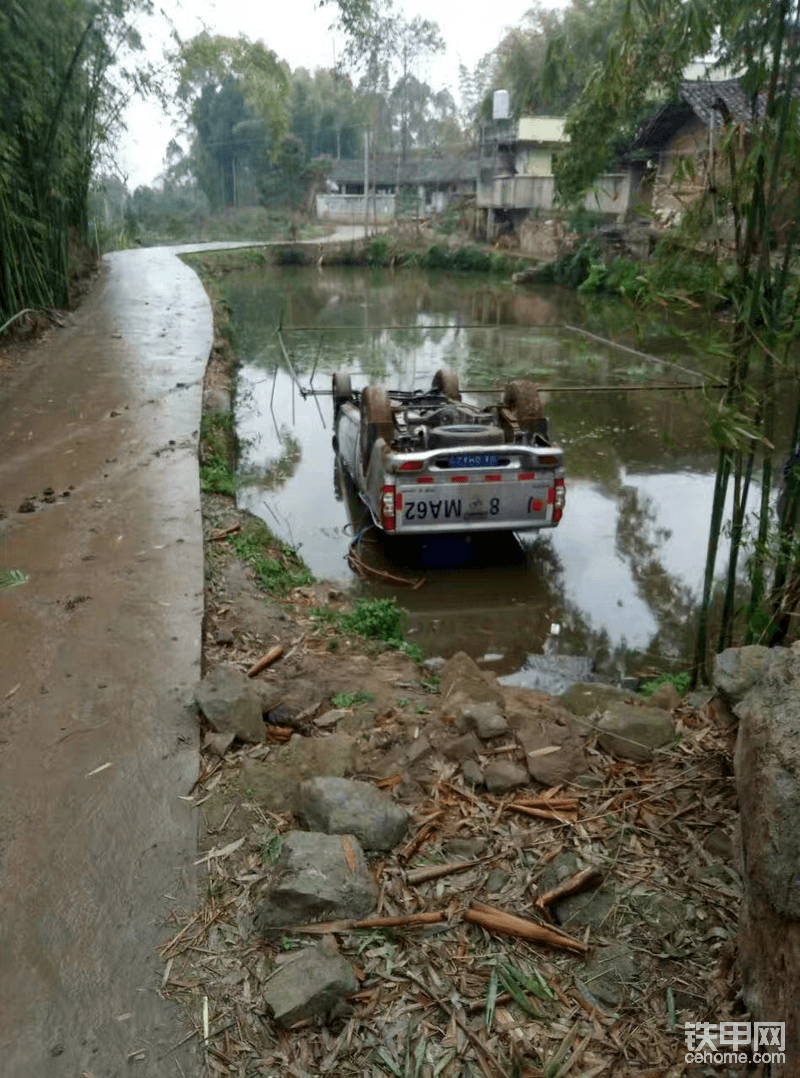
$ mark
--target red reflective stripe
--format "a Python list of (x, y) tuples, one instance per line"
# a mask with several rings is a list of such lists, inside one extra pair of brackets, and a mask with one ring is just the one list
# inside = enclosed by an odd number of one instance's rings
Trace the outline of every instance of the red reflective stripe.
[(555, 507), (553, 513), (553, 520), (554, 524), (559, 523), (562, 518), (563, 513), (563, 509), (560, 507)]
[(563, 487), (565, 484), (565, 480), (562, 478), (556, 478), (555, 481), (555, 486), (558, 487)]
[(419, 460), (413, 460), (411, 461), (407, 461), (401, 464), (398, 471), (412, 471), (421, 469), (423, 466), (423, 461)]
[(530, 499), (529, 510), (531, 512), (541, 512), (544, 508), (544, 502), (540, 499)]
[(551, 505), (555, 503), (555, 487), (553, 487), (548, 489), (547, 494), (547, 503)]
[(398, 512), (402, 511), (403, 503), (403, 497), (402, 492), (397, 492), (395, 496), (395, 511)]
[(557, 465), (561, 463), (561, 459), (557, 456), (542, 456), (538, 457), (539, 464), (552, 465)]
[(517, 477), (518, 480), (525, 481), (533, 480), (536, 476), (536, 472), (530, 472), (526, 473), (520, 473)]
[(434, 481), (433, 477), (429, 476), (424, 477), (418, 477), (416, 481), (419, 484), (432, 484)]
[(469, 482), (469, 476), (450, 476), (450, 481), (454, 483), (465, 483)]
[(484, 482), (497, 482), (502, 481), (502, 476), (493, 474), (491, 475), (484, 475)]

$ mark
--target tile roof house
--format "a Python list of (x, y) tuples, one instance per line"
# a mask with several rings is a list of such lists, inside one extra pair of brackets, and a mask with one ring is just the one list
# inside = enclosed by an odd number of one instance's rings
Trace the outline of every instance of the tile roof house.
[[(399, 156), (385, 156), (378, 160), (369, 162), (370, 218), (375, 210), (371, 200), (374, 193), (380, 220), (403, 214), (419, 216), (442, 212), (453, 202), (475, 194), (477, 170), (477, 157), (474, 149), (458, 153), (428, 153), (423, 157), (401, 161)], [(326, 175), (330, 192), (317, 197), (317, 215), (325, 220), (364, 219), (364, 160), (349, 159), (326, 162)]]
[(744, 132), (758, 107), (742, 89), (738, 79), (727, 79), (715, 82), (706, 80), (681, 82), (677, 99), (660, 107), (640, 130), (631, 151), (634, 171), (638, 171), (638, 185), (644, 194), (649, 186), (652, 209), (663, 220), (679, 215), (718, 179), (723, 179), (721, 168), (727, 175), (727, 167), (716, 153), (722, 128), (730, 123), (740, 124)]

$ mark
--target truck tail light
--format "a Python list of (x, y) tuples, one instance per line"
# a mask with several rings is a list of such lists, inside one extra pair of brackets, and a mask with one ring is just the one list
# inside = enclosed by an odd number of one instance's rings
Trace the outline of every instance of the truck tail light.
[(384, 485), (382, 488), (381, 501), (381, 523), (385, 531), (395, 531), (395, 516), (396, 502), (395, 489), (394, 485)]

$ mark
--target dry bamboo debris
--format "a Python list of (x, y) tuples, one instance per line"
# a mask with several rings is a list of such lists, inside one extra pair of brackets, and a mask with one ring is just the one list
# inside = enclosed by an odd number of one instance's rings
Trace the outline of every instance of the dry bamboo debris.
[(536, 898), (535, 905), (540, 908), (544, 908), (561, 899), (599, 886), (603, 879), (603, 873), (598, 867), (592, 866), (576, 873), (555, 887)]
[[(482, 938), (464, 927), (457, 911), (423, 910), (418, 923), (421, 934), (382, 937), (379, 924), (346, 942), (342, 948), (356, 954), (366, 976), (358, 1009), (340, 1033), (310, 1026), (300, 1035), (280, 1036), (252, 1006), (259, 990), (254, 961), (268, 962), (270, 945), (254, 940), (246, 927), (252, 904), (249, 880), (256, 878), (262, 861), (246, 847), (224, 861), (213, 859), (211, 876), (217, 896), (214, 907), (174, 944), (175, 965), (166, 990), (174, 997), (195, 1002), (206, 993), (211, 1005), (211, 1068), (224, 1056), (234, 1074), (255, 1052), (267, 1072), (289, 1074), (371, 1072), (377, 1048), (386, 1045), (396, 1073), (409, 1073), (404, 1062), (405, 1042), (394, 1031), (408, 1029), (409, 1015), (421, 1016), (420, 1036), (427, 1041), (427, 1061), (440, 1068), (449, 1053), (470, 1051), (467, 1035), (452, 1021), (449, 1031), (438, 1029), (434, 1011), (421, 1010), (434, 991), (460, 1018), (485, 1011), (490, 962), (511, 963), (528, 974), (532, 954), (528, 938), (490, 933)], [(582, 818), (568, 837), (549, 820), (506, 811), (504, 804), (466, 793), (457, 786), (440, 780), (436, 797), (418, 810), (419, 831), (409, 841), (446, 865), (449, 838), (489, 838), (498, 861), (514, 852), (517, 868), (503, 890), (502, 910), (523, 910), (538, 872), (551, 857), (570, 847), (586, 864), (604, 838), (624, 837), (624, 843), (602, 868), (616, 883), (662, 877), (661, 888), (686, 893), (687, 840), (676, 823), (656, 836), (641, 826), (634, 801), (644, 790), (633, 782), (631, 769), (616, 769), (601, 789), (580, 793)], [(670, 1034), (662, 980), (642, 976), (643, 1005), (658, 1018), (640, 1034), (641, 1006), (617, 1008), (617, 1015), (606, 1014), (580, 993), (575, 950), (552, 950), (546, 959), (537, 947), (536, 965), (543, 970), (556, 998), (540, 1005), (548, 1020), (524, 1025), (526, 1056), (540, 1066), (525, 1073), (543, 1074), (567, 1041), (557, 1071), (564, 1078), (580, 1073), (605, 1078), (649, 1072), (674, 1056), (674, 1034)], [(701, 999), (719, 1001), (719, 1013), (727, 1017), (726, 1000), (714, 979), (717, 975), (702, 944), (710, 929), (734, 916), (735, 896), (723, 896), (714, 889), (714, 903), (705, 906), (715, 921), (705, 921), (691, 952), (703, 956), (703, 963), (682, 964), (680, 986)], [(381, 877), (381, 914), (406, 918), (421, 904), (395, 851)], [(474, 1019), (474, 1031), (505, 1068), (523, 1029), (500, 1004), (518, 1002), (496, 992), (497, 1016), (489, 1033)], [(726, 829), (732, 794), (725, 780), (698, 775), (697, 782), (713, 796), (702, 800), (703, 840), (710, 825)], [(669, 792), (686, 780), (685, 760), (671, 768), (662, 764), (646, 777), (637, 772), (635, 783), (657, 783), (660, 817), (687, 806)], [(550, 809), (570, 791), (514, 800), (527, 807)], [(403, 989), (402, 973), (409, 963), (426, 998)], [(238, 1014), (237, 1032), (215, 1038), (215, 1027)], [(519, 861), (521, 836), (531, 856)], [(721, 751), (716, 743), (702, 746), (705, 755)], [(482, 1053), (486, 1073), (499, 1073)], [(693, 883), (691, 900), (697, 902), (701, 885)], [(568, 1039), (577, 1016), (581, 1028)], [(233, 893), (233, 906), (219, 907)], [(618, 792), (623, 795), (613, 807), (609, 803)], [(420, 953), (416, 967), (409, 952)]]
[(271, 648), (248, 669), (247, 676), (251, 678), (256, 676), (283, 655), (283, 645), (276, 645)]
[(582, 955), (589, 951), (588, 945), (552, 927), (541, 925), (474, 900), (470, 907), (464, 914), (464, 918), (467, 922), (477, 924), (489, 931), (547, 944), (557, 948), (569, 950)]
[(222, 540), (238, 533), (241, 529), (241, 523), (237, 523), (229, 527), (212, 533), (208, 537), (209, 541), (213, 542)]

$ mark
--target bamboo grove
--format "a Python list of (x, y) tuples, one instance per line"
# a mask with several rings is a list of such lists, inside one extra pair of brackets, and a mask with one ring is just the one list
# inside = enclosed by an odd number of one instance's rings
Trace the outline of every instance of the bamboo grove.
[[(748, 105), (746, 117), (726, 114), (724, 103), (717, 102), (717, 129), (703, 161), (686, 161), (687, 168), (698, 168), (703, 194), (687, 208), (679, 227), (681, 245), (718, 261), (722, 303), (727, 304), (726, 388), (721, 399), (708, 400), (708, 431), (718, 457), (703, 587), (699, 608), (693, 678), (708, 683), (710, 653), (738, 643), (780, 643), (792, 631), (792, 617), (800, 602), (800, 416), (798, 353), (800, 202), (800, 18), (797, 0), (626, 0), (621, 28), (610, 40), (604, 66), (593, 74), (567, 122), (572, 145), (558, 162), (556, 181), (564, 202), (573, 202), (608, 162), (615, 135), (627, 117), (633, 130), (638, 109), (655, 98), (667, 99), (676, 92), (686, 66), (699, 56), (715, 56), (720, 66), (737, 76)], [(795, 412), (790, 446), (776, 447), (776, 407), (778, 402)], [(728, 548), (727, 566), (719, 566), (722, 545)], [(556, 41), (550, 58), (559, 56)]]
[(140, 69), (111, 81), (110, 70), (139, 47), (139, 40), (129, 21), (136, 13), (148, 10), (146, 3), (133, 0), (8, 0), (0, 6), (0, 183), (0, 325), (24, 309), (65, 304), (67, 300), (70, 238), (83, 238), (87, 228), (87, 196), (95, 158), (113, 130), (129, 90), (144, 86), (148, 74)]

